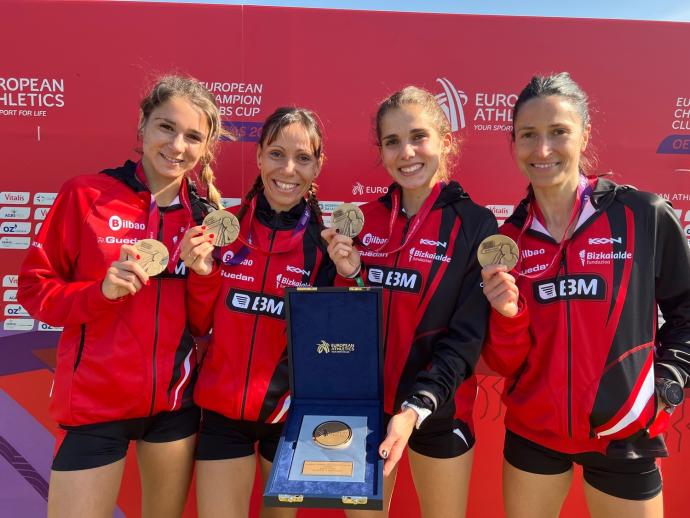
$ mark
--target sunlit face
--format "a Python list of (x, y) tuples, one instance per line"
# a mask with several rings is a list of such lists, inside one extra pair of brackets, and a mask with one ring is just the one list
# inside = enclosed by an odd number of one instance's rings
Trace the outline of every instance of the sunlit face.
[(286, 211), (298, 204), (307, 192), (313, 181), (319, 174), (322, 160), (315, 156), (310, 136), (306, 129), (300, 123), (293, 123), (281, 129), (272, 143), (265, 143), (263, 147), (257, 149), (257, 162), (260, 172), (264, 188), (264, 194), (272, 209), (276, 211)]
[(441, 167), (452, 144), (452, 136), (448, 133), (441, 136), (432, 124), (431, 117), (425, 113), (421, 106), (414, 104), (408, 104), (398, 108), (391, 109), (385, 113), (381, 120), (380, 129), (381, 158), (384, 166), (388, 172), (404, 191), (425, 194), (429, 192), (438, 179)]
[(209, 130), (206, 118), (201, 110), (184, 98), (178, 97), (172, 97), (152, 111), (141, 130), (143, 152), (142, 163), (149, 183), (168, 183), (179, 179), (186, 173), (193, 169), (206, 151)]
[(583, 127), (582, 117), (570, 100), (561, 96), (552, 95), (545, 97), (536, 97), (524, 103), (520, 109), (514, 122), (515, 138), (513, 145), (515, 158), (518, 166), (536, 189), (567, 185), (576, 185), (579, 177), (580, 157), (587, 147), (590, 131), (590, 125)]

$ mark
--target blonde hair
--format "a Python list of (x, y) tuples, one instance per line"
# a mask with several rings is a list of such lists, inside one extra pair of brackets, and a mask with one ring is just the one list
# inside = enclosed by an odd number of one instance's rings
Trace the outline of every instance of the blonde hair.
[(213, 96), (199, 81), (193, 78), (175, 75), (167, 75), (159, 78), (146, 97), (141, 100), (140, 107), (139, 131), (142, 130), (152, 111), (173, 97), (183, 98), (201, 110), (206, 118), (209, 129), (206, 141), (205, 151), (200, 160), (201, 168), (199, 174), (199, 179), (205, 186), (208, 200), (219, 207), (222, 196), (215, 184), (215, 176), (211, 167), (220, 139), (227, 134), (222, 125), (220, 113)]

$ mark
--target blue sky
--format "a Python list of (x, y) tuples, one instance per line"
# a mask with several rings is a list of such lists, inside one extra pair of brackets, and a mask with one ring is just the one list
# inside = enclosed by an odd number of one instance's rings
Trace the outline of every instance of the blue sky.
[[(272, 0), (238, 1), (223, 0), (174, 0), (179, 3), (234, 4), (304, 7), (312, 7), (396, 11), (477, 14), (486, 14), (602, 18), (680, 21), (690, 22), (690, 2), (686, 0), (615, 0), (611, 1), (593, 0), (564, 1), (552, 0), (506, 1), (492, 0), (459, 1), (441, 0), (399, 0), (395, 1), (373, 0), (294, 0), (290, 1)], [(147, 0), (164, 2), (170, 0)]]

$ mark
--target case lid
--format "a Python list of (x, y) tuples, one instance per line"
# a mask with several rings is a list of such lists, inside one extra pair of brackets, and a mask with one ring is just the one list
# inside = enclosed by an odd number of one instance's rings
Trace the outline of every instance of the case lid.
[(383, 398), (382, 377), (383, 360), (381, 326), (382, 320), (382, 294), (380, 288), (299, 288), (286, 290), (288, 346), (292, 400), (307, 399), (355, 400), (360, 399), (376, 400)]

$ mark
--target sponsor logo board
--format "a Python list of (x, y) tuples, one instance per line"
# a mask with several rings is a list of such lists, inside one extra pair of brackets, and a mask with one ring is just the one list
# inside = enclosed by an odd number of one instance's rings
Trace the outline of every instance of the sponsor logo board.
[(29, 248), (30, 244), (30, 237), (25, 237), (3, 236), (0, 239), (0, 249), (25, 249)]
[(9, 317), (26, 316), (30, 316), (23, 306), (19, 304), (6, 304), (4, 310), (4, 315)]
[(31, 214), (31, 209), (28, 207), (16, 207), (8, 206), (0, 208), (0, 219), (21, 220), (25, 219), (29, 219)]
[(63, 330), (63, 327), (58, 327), (52, 326), (44, 322), (38, 321), (37, 327), (37, 331), (42, 332), (52, 332), (56, 331), (59, 332)]
[(57, 193), (51, 192), (36, 192), (33, 198), (33, 205), (52, 205), (57, 197)]
[(10, 221), (5, 221), (0, 224), (0, 233), (6, 234), (25, 235), (30, 233), (32, 225), (28, 222)]
[(3, 277), (2, 286), (6, 288), (17, 288), (18, 286), (18, 275), (4, 275)]
[(34, 214), (34, 219), (40, 221), (45, 220), (50, 209), (46, 207), (40, 207), (35, 209)]
[(0, 192), (0, 203), (4, 204), (17, 205), (21, 205), (28, 204), (30, 196), (28, 192), (8, 191)]
[(505, 219), (512, 215), (514, 209), (514, 205), (508, 205), (492, 204), (485, 207), (491, 210), (495, 217), (498, 218)]
[(34, 326), (34, 320), (26, 318), (9, 318), (4, 321), (3, 326), (4, 331), (32, 331)]

